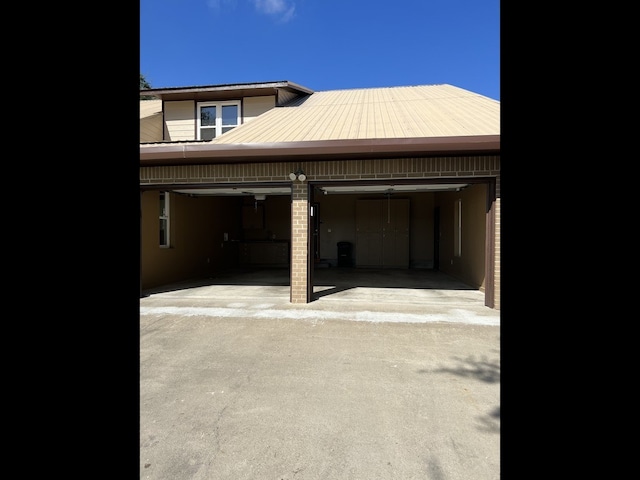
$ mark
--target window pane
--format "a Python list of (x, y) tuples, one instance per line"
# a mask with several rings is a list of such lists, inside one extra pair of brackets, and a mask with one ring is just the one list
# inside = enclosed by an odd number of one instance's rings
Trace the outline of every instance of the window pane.
[(207, 128), (205, 129), (201, 129), (201, 139), (204, 140), (210, 140), (214, 138), (215, 138), (216, 130), (215, 128)]
[(222, 133), (225, 133), (230, 130), (234, 128), (235, 127), (223, 127), (222, 129)]
[(160, 245), (167, 245), (168, 232), (167, 229), (167, 220), (161, 219), (160, 222), (160, 237), (159, 239)]
[(225, 125), (233, 125), (233, 126), (237, 125), (238, 119), (238, 105), (227, 105), (222, 107), (222, 124)]
[(166, 216), (166, 204), (165, 199), (166, 199), (164, 191), (159, 194), (159, 216), (162, 217)]
[(214, 106), (201, 107), (201, 126), (214, 126), (216, 122), (216, 107)]

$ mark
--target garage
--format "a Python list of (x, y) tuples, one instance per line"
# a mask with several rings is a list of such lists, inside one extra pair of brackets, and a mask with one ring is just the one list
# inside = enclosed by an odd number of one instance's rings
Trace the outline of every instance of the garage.
[[(426, 271), (440, 271), (442, 257), (448, 261), (443, 271), (474, 289), (485, 290), (486, 212), (490, 184), (473, 179), (468, 182), (453, 183), (438, 181), (412, 182), (309, 182), (309, 244), (308, 253), (310, 302), (318, 298), (314, 272), (341, 268), (341, 281), (348, 283), (348, 275), (353, 275), (354, 283), (362, 282), (362, 274), (369, 270), (370, 278), (383, 278), (387, 288), (395, 288), (407, 283), (407, 276), (414, 272), (417, 279)], [(142, 195), (143, 200), (165, 191), (172, 199), (172, 247), (163, 252), (168, 257), (180, 249), (184, 255), (176, 255), (175, 268), (166, 278), (155, 273), (156, 283), (143, 282), (143, 288), (148, 290), (179, 281), (204, 281), (222, 273), (236, 273), (234, 282), (242, 281), (242, 272), (254, 274), (258, 270), (281, 272), (277, 276), (280, 283), (284, 272), (290, 279), (292, 224), (292, 188), (290, 184), (220, 185), (151, 189)], [(454, 215), (449, 204), (455, 198), (465, 198), (465, 215), (470, 237), (462, 239), (473, 251), (474, 262), (466, 264), (468, 271), (459, 272), (451, 261), (453, 249), (440, 244), (442, 228), (451, 229)], [(402, 276), (390, 274), (404, 269)], [(385, 277), (376, 272), (387, 269)], [(247, 285), (253, 282), (247, 274)], [(341, 256), (347, 247), (347, 257)]]

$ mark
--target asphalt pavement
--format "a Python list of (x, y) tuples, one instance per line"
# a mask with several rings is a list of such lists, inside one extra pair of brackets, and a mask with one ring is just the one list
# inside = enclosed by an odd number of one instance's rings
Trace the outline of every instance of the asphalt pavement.
[(140, 300), (140, 478), (161, 480), (234, 479), (366, 479), (493, 480), (500, 479), (500, 312), (483, 306), (483, 294), (444, 276), (445, 283), (430, 283), (423, 278), (413, 284), (374, 282), (375, 271), (356, 282), (330, 278), (341, 272), (316, 275), (317, 300), (300, 306), (289, 303), (289, 285), (275, 274), (266, 282), (258, 273), (245, 275), (240, 283), (223, 276), (172, 285), (146, 292)]

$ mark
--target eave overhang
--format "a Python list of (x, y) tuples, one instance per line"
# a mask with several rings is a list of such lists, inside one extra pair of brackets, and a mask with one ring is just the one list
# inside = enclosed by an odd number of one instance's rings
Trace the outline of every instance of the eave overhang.
[(199, 86), (143, 89), (140, 90), (140, 97), (153, 96), (164, 101), (195, 100), (205, 100), (218, 98), (222, 99), (227, 98), (237, 98), (264, 95), (273, 95), (279, 90), (287, 91), (297, 95), (308, 95), (313, 93), (313, 90), (289, 81), (274, 81), (272, 82), (261, 82)]
[(368, 159), (470, 155), (495, 155), (500, 153), (500, 135), (424, 138), (337, 140), (239, 144), (184, 143), (176, 144), (148, 144), (140, 146), (140, 166), (157, 166), (232, 163), (246, 162), (301, 161)]

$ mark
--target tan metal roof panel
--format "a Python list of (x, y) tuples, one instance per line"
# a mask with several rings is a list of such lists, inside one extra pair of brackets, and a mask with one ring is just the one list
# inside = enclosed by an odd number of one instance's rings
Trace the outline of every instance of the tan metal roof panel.
[(275, 108), (246, 124), (236, 128), (212, 141), (213, 144), (231, 144), (394, 138), (445, 137), (492, 135), (500, 135), (500, 102), (447, 84), (324, 91), (317, 92), (282, 107)]

